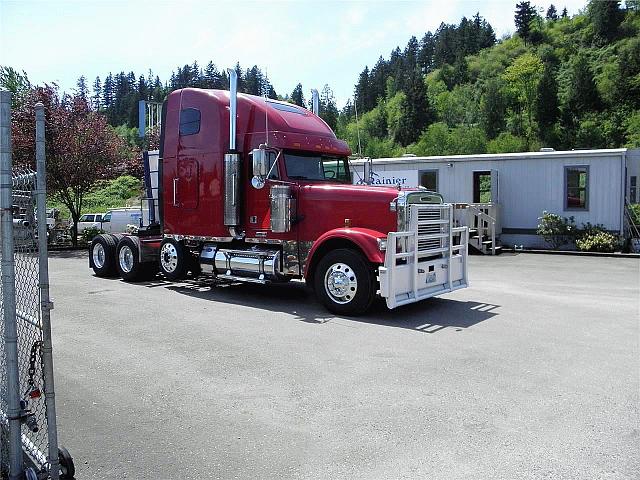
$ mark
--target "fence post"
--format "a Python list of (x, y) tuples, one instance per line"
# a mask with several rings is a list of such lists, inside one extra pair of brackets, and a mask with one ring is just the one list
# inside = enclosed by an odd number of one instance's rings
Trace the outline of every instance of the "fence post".
[(15, 272), (12, 200), (12, 162), (11, 139), (11, 93), (7, 91), (0, 91), (0, 223), (2, 277), (4, 316), (4, 335), (7, 375), (6, 393), (7, 397), (7, 414), (9, 422), (9, 456), (10, 480), (16, 480), (21, 479), (23, 475), (20, 406), (16, 310), (15, 297)]
[(47, 239), (46, 183), (45, 130), (45, 120), (44, 105), (40, 102), (35, 105), (36, 125), (36, 146), (37, 184), (36, 197), (38, 236), (40, 306), (41, 312), (43, 339), (42, 354), (44, 358), (44, 388), (48, 433), (48, 460), (50, 467), (50, 476), (52, 480), (59, 480), (59, 469), (54, 382), (50, 312), (53, 306), (49, 294), (48, 256)]

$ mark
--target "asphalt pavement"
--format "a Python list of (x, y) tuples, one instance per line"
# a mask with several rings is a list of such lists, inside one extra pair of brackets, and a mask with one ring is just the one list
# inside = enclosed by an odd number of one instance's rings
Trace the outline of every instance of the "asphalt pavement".
[(52, 313), (59, 438), (75, 458), (78, 479), (633, 479), (640, 478), (639, 369), (640, 260), (516, 254), (470, 258), (470, 288), (389, 312), (380, 301), (370, 315), (356, 319), (335, 317), (327, 313), (302, 284), (266, 286), (244, 284), (215, 285), (199, 282), (169, 283), (160, 279), (135, 285), (93, 276), (84, 252), (55, 252), (49, 262), (54, 309)]

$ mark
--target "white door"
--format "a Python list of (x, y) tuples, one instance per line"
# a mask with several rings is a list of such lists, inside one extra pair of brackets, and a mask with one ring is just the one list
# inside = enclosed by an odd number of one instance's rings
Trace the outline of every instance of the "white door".
[(499, 178), (499, 174), (498, 170), (492, 169), (491, 172), (491, 202), (495, 204), (500, 204)]

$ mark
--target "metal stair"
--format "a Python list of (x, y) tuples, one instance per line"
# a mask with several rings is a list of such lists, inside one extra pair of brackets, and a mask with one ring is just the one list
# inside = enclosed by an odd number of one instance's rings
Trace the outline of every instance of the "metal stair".
[(495, 204), (457, 204), (458, 211), (462, 214), (458, 216), (458, 223), (468, 226), (469, 230), (469, 246), (476, 251), (484, 255), (499, 255), (502, 251), (502, 246), (500, 240), (500, 236), (501, 230), (499, 226), (497, 218), (498, 214), (498, 206)]

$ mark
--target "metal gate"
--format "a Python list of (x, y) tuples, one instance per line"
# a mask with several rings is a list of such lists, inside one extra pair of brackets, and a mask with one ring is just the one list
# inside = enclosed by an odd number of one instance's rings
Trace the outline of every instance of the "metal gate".
[(36, 159), (37, 171), (12, 169), (11, 146), (11, 93), (0, 90), (0, 210), (1, 262), (0, 332), (4, 340), (0, 344), (0, 376), (1, 384), (0, 407), (0, 441), (2, 474), (10, 479), (45, 479), (72, 478), (73, 464), (66, 451), (58, 450), (55, 405), (50, 313), (53, 306), (49, 298), (47, 243), (44, 108), (42, 104), (36, 104)]

